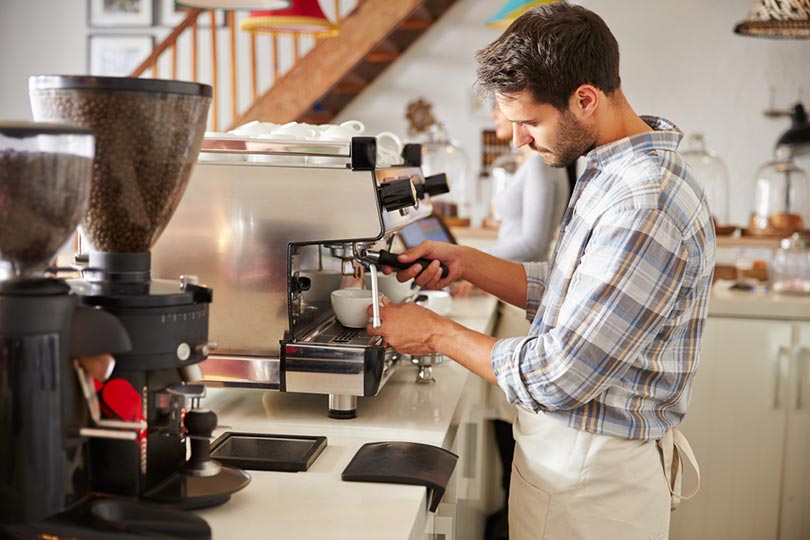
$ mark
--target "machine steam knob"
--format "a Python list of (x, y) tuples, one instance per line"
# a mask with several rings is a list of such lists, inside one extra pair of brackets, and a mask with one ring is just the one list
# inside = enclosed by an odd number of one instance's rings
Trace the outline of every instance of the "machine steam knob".
[(413, 182), (409, 177), (404, 177), (386, 181), (380, 184), (379, 189), (382, 206), (388, 211), (393, 211), (408, 207), (413, 206), (417, 203), (417, 197), (415, 188)]

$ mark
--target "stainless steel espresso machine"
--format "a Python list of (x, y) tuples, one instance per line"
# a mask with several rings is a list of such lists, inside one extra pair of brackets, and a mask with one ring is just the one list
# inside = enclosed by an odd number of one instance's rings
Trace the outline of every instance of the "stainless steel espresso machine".
[(263, 140), (246, 138), (206, 139), (203, 143), (204, 159), (194, 168), (189, 190), (173, 220), (153, 250), (153, 268), (157, 275), (173, 276), (182, 268), (194, 268), (199, 277), (217, 290), (217, 302), (211, 307), (211, 337), (218, 342), (217, 351), (201, 366), (206, 384), (236, 387), (250, 387), (329, 395), (329, 416), (336, 418), (355, 418), (358, 396), (375, 396), (393, 372), (398, 360), (396, 352), (363, 329), (344, 328), (335, 318), (330, 301), (331, 292), (366, 269), (371, 271), (373, 289), (380, 257), (373, 244), (381, 241), (382, 248), (397, 230), (431, 213), (430, 195), (448, 191), (443, 175), (425, 181), (420, 166), (420, 147), (411, 145), (404, 150), (405, 164), (377, 167), (375, 138), (356, 137), (345, 142)]
[[(90, 445), (92, 486), (95, 491), (130, 496), (184, 509), (220, 504), (248, 483), (251, 477), (239, 469), (224, 466), (207, 459), (208, 440), (217, 423), (215, 413), (198, 408), (205, 386), (186, 383), (199, 379), (199, 366), (214, 345), (208, 338), (209, 310), (213, 292), (190, 276), (171, 275), (171, 280), (152, 279), (150, 250), (180, 203), (201, 145), (212, 93), (211, 86), (187, 82), (126, 78), (69, 76), (37, 76), (30, 79), (30, 98), (35, 119), (69, 123), (92, 129), (96, 136), (96, 151), (88, 210), (82, 221), (82, 229), (90, 245), (89, 259), (81, 280), (70, 281), (83, 303), (114, 315), (124, 324), (133, 344), (131, 351), (118, 355), (114, 372), (97, 392), (101, 416), (106, 420), (145, 425), (134, 440), (93, 440)], [(186, 460), (188, 439), (193, 455)], [(178, 267), (191, 268), (188, 261)]]

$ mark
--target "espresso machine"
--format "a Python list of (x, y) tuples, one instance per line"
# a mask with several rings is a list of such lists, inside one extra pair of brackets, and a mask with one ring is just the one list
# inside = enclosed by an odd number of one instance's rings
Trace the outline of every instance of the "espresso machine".
[(154, 270), (159, 275), (174, 275), (185, 265), (196, 268), (200, 278), (217, 289), (218, 300), (211, 310), (211, 336), (220, 346), (201, 367), (206, 385), (257, 388), (329, 395), (329, 417), (344, 419), (356, 417), (357, 396), (375, 396), (393, 373), (399, 359), (396, 352), (366, 330), (345, 328), (336, 321), (329, 294), (369, 270), (374, 290), (380, 253), (374, 244), (384, 246), (400, 228), (431, 214), (430, 196), (448, 190), (443, 174), (426, 181), (421, 171), (419, 145), (405, 146), (402, 164), (378, 166), (375, 137), (356, 137), (346, 141), (265, 140), (248, 138), (206, 139), (203, 143), (205, 158), (193, 170), (189, 192), (153, 252)]
[[(180, 203), (201, 146), (212, 93), (211, 86), (187, 82), (126, 78), (71, 76), (37, 76), (30, 78), (29, 91), (35, 119), (69, 123), (93, 129), (97, 142), (88, 209), (82, 221), (82, 231), (91, 247), (82, 278), (69, 283), (85, 305), (101, 309), (121, 320), (133, 343), (130, 351), (118, 355), (112, 375), (97, 392), (102, 419), (143, 425), (134, 440), (97, 439), (90, 443), (92, 488), (96, 491), (134, 497), (184, 509), (220, 504), (251, 480), (245, 472), (207, 460), (207, 443), (216, 424), (215, 413), (198, 408), (205, 386), (186, 383), (200, 379), (199, 365), (215, 345), (207, 336), (212, 290), (198, 283), (196, 276), (185, 275), (169, 280), (152, 279), (150, 250)], [(186, 461), (187, 438), (191, 441), (192, 457)]]

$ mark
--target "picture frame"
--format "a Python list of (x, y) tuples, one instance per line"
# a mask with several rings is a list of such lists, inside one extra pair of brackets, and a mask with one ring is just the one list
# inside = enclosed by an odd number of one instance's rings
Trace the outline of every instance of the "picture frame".
[(96, 76), (129, 76), (153, 51), (155, 44), (155, 38), (151, 35), (143, 35), (125, 34), (121, 35), (95, 34), (88, 37), (88, 74)]
[[(160, 18), (159, 25), (163, 27), (176, 27), (184, 19), (189, 8), (176, 4), (175, 0), (159, 0), (160, 4)], [(215, 10), (216, 22), (216, 28), (223, 28), (226, 24), (226, 18), (223, 10)], [(210, 18), (206, 12), (198, 18), (198, 26), (202, 28), (210, 28)]]
[(88, 26), (93, 27), (151, 27), (154, 21), (153, 0), (89, 0)]

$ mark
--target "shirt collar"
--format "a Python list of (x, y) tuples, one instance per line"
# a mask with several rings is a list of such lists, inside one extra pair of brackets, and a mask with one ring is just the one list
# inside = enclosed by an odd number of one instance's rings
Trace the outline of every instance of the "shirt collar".
[(651, 150), (675, 151), (683, 138), (683, 133), (670, 121), (663, 118), (652, 116), (641, 116), (642, 120), (650, 126), (654, 131), (641, 133), (620, 139), (600, 146), (592, 150), (585, 156), (587, 160), (587, 168), (597, 168), (603, 170), (607, 170), (619, 164), (632, 155), (649, 152)]

